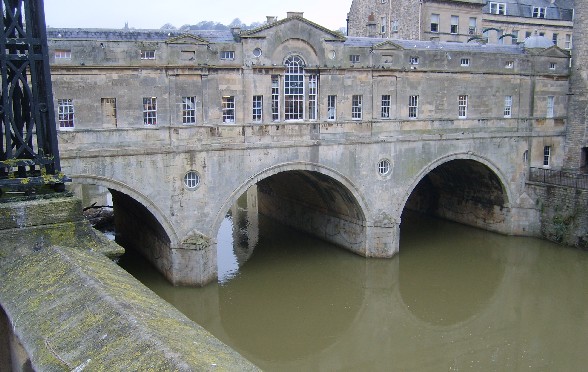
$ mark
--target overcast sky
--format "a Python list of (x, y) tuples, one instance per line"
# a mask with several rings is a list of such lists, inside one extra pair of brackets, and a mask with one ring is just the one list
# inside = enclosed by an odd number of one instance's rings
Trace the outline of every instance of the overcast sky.
[(267, 0), (248, 1), (238, 0), (165, 0), (161, 1), (151, 0), (45, 0), (46, 24), (51, 27), (80, 28), (123, 28), (126, 21), (133, 28), (159, 28), (165, 24), (170, 23), (178, 28), (186, 24), (195, 24), (201, 21), (212, 21), (228, 24), (237, 17), (245, 24), (256, 22), (264, 22), (267, 16), (276, 16), (280, 19), (285, 18), (287, 11), (297, 11), (304, 12), (304, 17), (333, 31), (346, 26), (346, 16), (349, 11), (352, 0), (303, 0), (289, 1)]

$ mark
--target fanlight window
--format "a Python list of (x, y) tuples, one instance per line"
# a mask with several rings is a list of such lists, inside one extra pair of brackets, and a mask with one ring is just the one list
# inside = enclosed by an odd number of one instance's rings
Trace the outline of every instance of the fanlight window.
[(304, 116), (304, 62), (299, 56), (290, 56), (285, 62), (286, 69), (284, 83), (284, 112), (286, 120), (303, 120)]

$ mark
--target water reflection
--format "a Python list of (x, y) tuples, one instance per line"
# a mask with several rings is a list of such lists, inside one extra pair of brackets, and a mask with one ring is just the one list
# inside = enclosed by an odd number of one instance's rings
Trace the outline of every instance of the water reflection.
[[(255, 246), (247, 245), (250, 255), (236, 275), (226, 275), (221, 283), (201, 288), (175, 288), (138, 258), (126, 257), (121, 264), (174, 306), (265, 370), (287, 371), (312, 370), (417, 370), (421, 371), (462, 370), (583, 370), (588, 362), (585, 346), (588, 341), (588, 293), (586, 286), (588, 275), (588, 260), (586, 252), (567, 249), (538, 240), (506, 237), (443, 221), (404, 216), (401, 231), (400, 255), (393, 259), (366, 259), (262, 218), (258, 219), (259, 239)], [(236, 236), (233, 224), (224, 234)], [(234, 211), (227, 223), (236, 222)]]

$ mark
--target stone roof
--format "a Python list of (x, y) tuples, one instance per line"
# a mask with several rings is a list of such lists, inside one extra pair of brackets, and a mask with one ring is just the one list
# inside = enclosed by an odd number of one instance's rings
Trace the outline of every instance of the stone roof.
[[(552, 0), (497, 0), (492, 2), (505, 3), (506, 5), (506, 16), (533, 18), (533, 7), (542, 7), (546, 9), (545, 19), (553, 20), (573, 21), (573, 16), (574, 0), (555, 0), (552, 4)], [(487, 1), (487, 3), (483, 8), (483, 13), (490, 13), (490, 1)]]
[(511, 54), (524, 54), (524, 49), (518, 45), (482, 44), (475, 42), (466, 43), (448, 42), (426, 41), (405, 40), (359, 37), (348, 37), (345, 42), (345, 46), (350, 47), (358, 47), (371, 48), (384, 42), (389, 41), (404, 49), (425, 50), (440, 50), (453, 51), (476, 52)]

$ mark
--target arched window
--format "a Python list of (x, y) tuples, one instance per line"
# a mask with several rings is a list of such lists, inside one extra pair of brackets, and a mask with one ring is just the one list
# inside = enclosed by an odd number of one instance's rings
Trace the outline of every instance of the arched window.
[(304, 67), (305, 63), (299, 56), (289, 56), (285, 62), (286, 69), (284, 83), (284, 112), (286, 120), (303, 120), (304, 116)]

